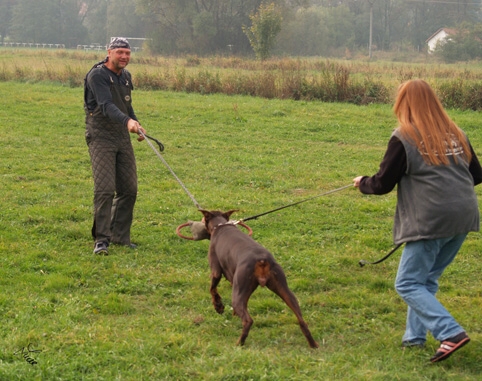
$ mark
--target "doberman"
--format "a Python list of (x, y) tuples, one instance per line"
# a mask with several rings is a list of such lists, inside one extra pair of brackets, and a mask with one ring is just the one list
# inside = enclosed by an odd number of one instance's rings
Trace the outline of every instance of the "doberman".
[(211, 271), (211, 281), (210, 292), (215, 310), (221, 315), (224, 311), (224, 305), (218, 292), (217, 287), (223, 275), (232, 284), (232, 301), (233, 313), (241, 318), (243, 327), (241, 335), (238, 340), (237, 345), (244, 345), (246, 339), (253, 322), (247, 307), (249, 298), (259, 285), (263, 287), (265, 286), (279, 296), (291, 309), (295, 313), (301, 329), (311, 348), (318, 348), (318, 344), (313, 338), (307, 324), (304, 320), (297, 300), (293, 292), (289, 289), (284, 271), (269, 251), (239, 229), (228, 218), (237, 210), (231, 210), (227, 212), (199, 210), (203, 213), (206, 230), (211, 235), (208, 258)]

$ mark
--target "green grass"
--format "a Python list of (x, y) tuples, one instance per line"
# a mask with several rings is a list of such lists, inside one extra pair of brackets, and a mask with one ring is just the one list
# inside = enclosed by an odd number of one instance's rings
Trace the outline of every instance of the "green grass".
[[(134, 141), (139, 175), (139, 194), (132, 233), (139, 246), (135, 251), (114, 246), (107, 257), (93, 256), (90, 230), (92, 219), (92, 185), (90, 164), (84, 137), (82, 90), (53, 84), (1, 82), (0, 118), (0, 201), (0, 380), (439, 380), (478, 380), (480, 375), (482, 288), (480, 256), (482, 245), (479, 232), (470, 234), (458, 257), (441, 280), (440, 299), (468, 331), (473, 341), (449, 360), (433, 366), (428, 361), (438, 344), (431, 336), (425, 350), (401, 351), (400, 342), (404, 329), (406, 307), (393, 288), (399, 252), (381, 265), (359, 268), (359, 259), (376, 260), (392, 248), (391, 231), (396, 193), (380, 197), (366, 196), (351, 188), (249, 221), (255, 239), (272, 251), (287, 273), (289, 284), (298, 297), (304, 316), (321, 348), (310, 350), (292, 312), (267, 289), (257, 289), (249, 305), (254, 324), (244, 347), (234, 346), (242, 328), (238, 317), (231, 316), (229, 282), (223, 281), (219, 288), (228, 308), (222, 317), (213, 310), (209, 294), (208, 241), (184, 241), (174, 233), (178, 224), (202, 218), (191, 200), (147, 144)], [(134, 106), (146, 131), (166, 144), (163, 156), (199, 203), (206, 209), (239, 209), (233, 218), (244, 218), (346, 185), (356, 176), (376, 172), (395, 122), (389, 105), (359, 106), (244, 97), (161, 92), (134, 91)], [(468, 134), (478, 155), (482, 157), (479, 113), (450, 110), (450, 114)], [(29, 355), (39, 363), (31, 366), (18, 351), (29, 346), (42, 351)]]

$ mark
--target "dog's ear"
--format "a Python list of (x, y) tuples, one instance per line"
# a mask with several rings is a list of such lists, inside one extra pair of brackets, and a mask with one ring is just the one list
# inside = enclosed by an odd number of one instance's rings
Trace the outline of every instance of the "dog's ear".
[(231, 215), (232, 214), (234, 214), (232, 213), (239, 211), (236, 209), (234, 210), (230, 210), (224, 213), (223, 212), (223, 217), (227, 218), (225, 219), (228, 220), (229, 220)]
[(209, 211), (201, 209), (197, 209), (204, 215), (204, 219), (206, 223), (213, 217), (213, 214)]
[(206, 218), (207, 215), (211, 215), (211, 212), (208, 211), (203, 209), (198, 209), (198, 211), (202, 213)]

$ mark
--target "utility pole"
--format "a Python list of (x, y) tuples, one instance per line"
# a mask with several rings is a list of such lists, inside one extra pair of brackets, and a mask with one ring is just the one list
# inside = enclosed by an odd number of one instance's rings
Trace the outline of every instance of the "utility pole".
[(368, 1), (370, 5), (370, 14), (369, 39), (369, 59), (373, 58), (372, 57), (372, 40), (373, 22), (373, 0), (368, 0)]

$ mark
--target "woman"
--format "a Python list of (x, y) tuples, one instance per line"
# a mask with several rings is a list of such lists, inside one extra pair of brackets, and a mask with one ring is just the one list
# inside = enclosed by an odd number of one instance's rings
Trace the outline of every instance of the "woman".
[(395, 244), (405, 243), (396, 278), (395, 289), (408, 305), (406, 328), (402, 341), (402, 347), (424, 346), (428, 330), (442, 344), (430, 360), (436, 362), (444, 360), (471, 340), (465, 331), (435, 297), (438, 287), (438, 280), (447, 266), (452, 262), (469, 231), (479, 231), (479, 211), (474, 186), (482, 182), (482, 169), (466, 135), (449, 117), (432, 89), (425, 81), (418, 79), (403, 83), (399, 88), (393, 110), (398, 119), (399, 126), (392, 134), (378, 173), (371, 177), (361, 176), (354, 178), (354, 186), (359, 188), (362, 193), (382, 195), (388, 193), (397, 185), (397, 202), (393, 232)]

